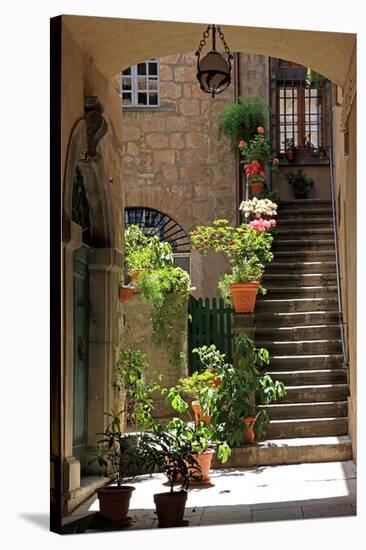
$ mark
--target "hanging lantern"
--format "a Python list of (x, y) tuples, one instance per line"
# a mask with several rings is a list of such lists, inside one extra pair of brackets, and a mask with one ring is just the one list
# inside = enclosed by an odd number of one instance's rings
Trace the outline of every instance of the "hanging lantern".
[[(203, 92), (212, 94), (212, 98), (226, 89), (231, 84), (231, 60), (233, 57), (227, 45), (222, 32), (219, 26), (209, 25), (203, 35), (203, 37), (196, 52), (197, 60), (197, 77), (200, 83), (200, 87)], [(212, 49), (205, 56), (201, 58), (201, 50), (206, 44), (206, 40), (212, 31)], [(216, 32), (218, 33), (225, 50), (226, 56), (216, 51)]]

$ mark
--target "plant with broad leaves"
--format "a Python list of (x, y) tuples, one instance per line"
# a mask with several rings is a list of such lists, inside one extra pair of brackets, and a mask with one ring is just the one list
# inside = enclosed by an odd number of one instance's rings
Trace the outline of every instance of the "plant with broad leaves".
[(168, 266), (173, 266), (173, 254), (171, 245), (167, 242), (161, 241), (157, 235), (145, 235), (139, 227), (135, 225), (130, 225), (125, 231), (125, 262), (128, 268), (143, 269), (159, 269)]

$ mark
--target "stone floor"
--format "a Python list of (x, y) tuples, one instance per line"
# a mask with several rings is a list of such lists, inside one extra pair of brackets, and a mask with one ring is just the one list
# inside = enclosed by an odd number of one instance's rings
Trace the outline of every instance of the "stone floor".
[[(212, 488), (190, 488), (184, 518), (189, 521), (189, 526), (208, 525), (219, 525), (239, 523), (349, 516), (356, 515), (356, 467), (352, 461), (293, 465), (265, 466), (248, 469), (221, 469), (212, 471)], [(132, 496), (129, 515), (134, 519), (130, 529), (150, 529), (158, 527), (152, 494), (164, 491), (164, 477), (159, 474), (152, 476), (141, 476), (132, 483), (136, 488)], [(69, 522), (81, 518), (98, 510), (98, 501), (94, 495), (76, 509), (66, 521)]]

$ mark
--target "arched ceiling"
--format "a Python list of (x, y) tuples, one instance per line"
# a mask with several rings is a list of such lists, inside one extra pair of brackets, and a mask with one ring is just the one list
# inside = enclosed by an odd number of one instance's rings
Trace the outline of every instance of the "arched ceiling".
[[(109, 79), (121, 70), (146, 59), (196, 50), (207, 25), (203, 24), (94, 17), (75, 16), (65, 15), (62, 19), (76, 41), (85, 52), (93, 58), (95, 65)], [(356, 42), (356, 35), (343, 33), (231, 26), (224, 25), (222, 29), (231, 51), (259, 54), (293, 61), (312, 68), (343, 88), (346, 80), (351, 58)]]

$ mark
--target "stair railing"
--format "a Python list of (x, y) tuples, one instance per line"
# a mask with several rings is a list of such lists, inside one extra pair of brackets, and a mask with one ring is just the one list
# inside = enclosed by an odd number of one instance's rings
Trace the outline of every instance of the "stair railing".
[[(330, 168), (329, 172), (330, 176), (329, 178), (330, 184), (333, 224), (333, 232), (335, 247), (336, 275), (337, 293), (339, 313), (339, 319), (341, 335), (342, 350), (343, 360), (344, 364), (348, 364), (348, 347), (346, 338), (345, 327), (343, 316), (342, 298), (341, 289), (341, 281), (339, 261), (338, 243), (337, 220), (337, 214), (335, 193), (334, 186), (334, 167), (333, 144), (333, 130), (332, 115), (330, 118), (330, 125), (331, 145), (328, 146), (328, 149)], [(331, 89), (331, 105), (333, 99)]]

